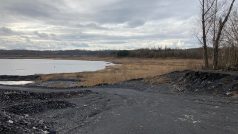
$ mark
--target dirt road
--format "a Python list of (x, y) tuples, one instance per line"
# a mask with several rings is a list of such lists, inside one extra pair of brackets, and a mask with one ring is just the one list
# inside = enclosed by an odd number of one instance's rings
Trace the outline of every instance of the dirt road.
[[(223, 97), (217, 97), (209, 95), (189, 95), (173, 93), (170, 92), (170, 85), (165, 85), (167, 84), (152, 88), (146, 87), (130, 88), (125, 86), (113, 87), (103, 87), (88, 89), (75, 89), (59, 90), (39, 88), (16, 87), (0, 86), (1, 92), (1, 100), (0, 102), (1, 110), (11, 114), (22, 116), (27, 114), (27, 118), (43, 121), (49, 129), (45, 130), (37, 131), (37, 133), (42, 133), (47, 132), (51, 133), (94, 134), (202, 134), (237, 134), (238, 130), (238, 100), (236, 99)], [(20, 127), (18, 131), (15, 127), (19, 124), (13, 124), (15, 123), (14, 119), (10, 119), (14, 122), (9, 122), (9, 120), (2, 120), (0, 125), (4, 126), (5, 124), (6, 129), (3, 129), (2, 132), (16, 129), (18, 133), (22, 132)], [(31, 126), (23, 126), (21, 128), (27, 127), (27, 132), (30, 132)], [(10, 97), (18, 96), (15, 100)], [(37, 128), (37, 123), (35, 128), (34, 125), (32, 129)]]

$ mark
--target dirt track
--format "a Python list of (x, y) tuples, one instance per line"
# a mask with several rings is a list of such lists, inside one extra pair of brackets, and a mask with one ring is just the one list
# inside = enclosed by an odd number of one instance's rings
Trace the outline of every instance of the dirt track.
[(131, 81), (111, 86), (104, 86), (88, 89), (70, 89), (60, 90), (32, 87), (18, 87), (0, 86), (0, 104), (1, 108), (0, 121), (0, 132), (5, 133), (9, 132), (18, 133), (54, 133), (107, 134), (196, 134), (237, 134), (238, 130), (238, 99), (211, 95), (197, 95), (172, 92), (172, 84), (163, 84), (156, 86), (149, 86), (140, 80), (135, 81)]
[[(208, 134), (214, 133), (219, 134), (236, 134), (238, 130), (238, 104), (237, 100), (227, 98), (207, 96), (197, 95), (199, 96), (189, 95), (177, 95), (169, 93), (152, 92), (147, 90), (139, 91), (133, 89), (117, 88), (97, 88), (84, 90), (80, 89), (75, 89), (71, 91), (54, 90), (50, 93), (41, 88), (42, 92), (40, 94), (39, 89), (34, 93), (13, 91), (15, 92), (9, 92), (9, 90), (1, 90), (3, 94), (7, 92), (8, 96), (12, 94), (18, 94), (19, 99), (8, 101), (1, 101), (2, 109), (3, 109), (11, 114), (21, 116), (26, 115), (36, 122), (35, 120), (42, 120), (47, 127), (46, 131), (53, 133), (55, 132), (59, 133), (106, 134), (143, 134), (147, 133), (154, 134), (160, 133), (168, 134), (172, 134), (176, 133), (181, 134), (201, 133)], [(34, 91), (35, 89), (31, 88), (29, 89), (25, 88), (21, 90), (27, 90)], [(38, 127), (40, 123), (36, 123), (32, 128)], [(2, 85), (1, 89), (12, 89), (9, 87), (3, 87)], [(169, 88), (165, 85), (160, 87), (162, 88)], [(13, 128), (18, 124), (11, 126), (8, 128)], [(9, 125), (9, 120), (5, 120)], [(32, 107), (32, 111), (28, 109)], [(15, 132), (20, 132), (19, 130)]]

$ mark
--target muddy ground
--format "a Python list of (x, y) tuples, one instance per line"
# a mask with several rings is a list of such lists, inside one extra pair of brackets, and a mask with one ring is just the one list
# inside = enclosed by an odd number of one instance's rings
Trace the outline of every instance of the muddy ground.
[(10, 86), (0, 86), (0, 133), (52, 133), (107, 134), (192, 134), (201, 134), (199, 133), (209, 134), (213, 133), (218, 134), (237, 134), (238, 130), (238, 100), (235, 96), (237, 89), (237, 75), (231, 74), (185, 71), (181, 72), (176, 72), (160, 76), (162, 78), (167, 78), (166, 82), (160, 82), (156, 84), (142, 79), (129, 81), (112, 85), (103, 85), (93, 88), (81, 88), (59, 89), (53, 89), (44, 87)]

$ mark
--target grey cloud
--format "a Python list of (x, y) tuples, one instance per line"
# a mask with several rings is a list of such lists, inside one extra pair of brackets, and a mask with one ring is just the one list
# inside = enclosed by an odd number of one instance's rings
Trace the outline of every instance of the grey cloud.
[(34, 34), (40, 38), (43, 39), (49, 39), (56, 40), (57, 39), (55, 34), (53, 34), (41, 33), (37, 31), (35, 31)]
[(94, 23), (88, 23), (86, 24), (77, 24), (72, 26), (72, 27), (79, 28), (90, 29), (103, 30), (111, 30), (106, 27), (104, 27), (98, 24)]
[[(178, 22), (184, 22), (198, 14), (197, 4), (195, 1), (187, 0), (101, 0), (99, 4), (97, 0), (80, 1), (76, 0), (1, 0), (0, 9), (0, 16), (3, 18), (0, 21), (0, 35), (6, 36), (13, 35), (18, 36), (19, 41), (14, 41), (17, 39), (0, 38), (0, 40), (6, 48), (49, 49), (90, 48), (94, 46), (105, 44), (105, 49), (110, 44), (114, 46), (121, 46), (125, 48), (138, 48), (140, 44), (134, 44), (131, 42), (138, 41), (145, 44), (146, 40), (160, 41), (167, 40), (181, 40), (190, 45), (191, 35), (184, 33), (183, 29), (189, 29), (192, 27), (182, 24), (175, 24)], [(175, 21), (171, 23), (166, 24), (166, 21), (173, 19)], [(154, 23), (152, 26), (148, 25), (148, 23)], [(173, 26), (177, 28), (171, 28)], [(125, 44), (129, 44), (126, 47)]]
[(37, 31), (35, 32), (34, 33), (41, 38), (49, 38), (49, 35), (45, 33), (40, 33)]
[(58, 13), (59, 13), (60, 10), (55, 6), (48, 4), (51, 3), (51, 2), (43, 0), (33, 0), (35, 1), (29, 0), (21, 0), (17, 1), (9, 0), (10, 1), (3, 0), (3, 4), (2, 7), (6, 12), (11, 14), (12, 13), (18, 15), (30, 17), (49, 17), (47, 18), (52, 17)]
[(70, 45), (76, 48), (86, 48), (90, 47), (88, 44), (84, 43), (80, 44), (76, 43), (73, 43)]
[(133, 28), (144, 25), (145, 23), (145, 21), (143, 20), (134, 20), (127, 22), (128, 27)]
[[(102, 8), (96, 9), (90, 9), (93, 10), (98, 10), (92, 14), (76, 12), (70, 12), (70, 9), (66, 10), (63, 4), (64, 2), (61, 0), (56, 0), (58, 1), (53, 0), (50, 2), (46, 0), (24, 0), (16, 1), (10, 0), (10, 2), (6, 2), (4, 9), (8, 11), (9, 13), (13, 13), (28, 17), (34, 18), (35, 19), (39, 18), (40, 20), (58, 23), (64, 23), (64, 24), (77, 21), (92, 21), (97, 22), (102, 24), (109, 23), (124, 23), (128, 22), (129, 26), (135, 25), (135, 26), (143, 24), (147, 21), (155, 19), (162, 19), (172, 17), (184, 17), (189, 16), (197, 12), (192, 9), (196, 6), (196, 2), (191, 2), (191, 0), (141, 0), (119, 0)], [(78, 4), (79, 8), (80, 10), (80, 6)]]
[(124, 44), (129, 42), (127, 41), (113, 40), (109, 41), (100, 41), (100, 43), (105, 44), (118, 45)]
[(164, 19), (172, 17), (188, 17), (195, 14), (196, 12), (196, 2), (194, 2), (190, 0), (129, 0), (131, 1), (125, 0), (121, 0), (116, 3), (109, 5), (102, 10), (97, 13), (94, 17), (96, 17), (96, 20), (102, 23), (108, 22), (109, 23), (118, 23), (131, 22), (135, 21), (140, 20), (141, 25), (142, 23), (147, 21), (152, 20)]
[(0, 37), (1, 35), (5, 36), (12, 35), (16, 35), (20, 33), (17, 32), (12, 30), (12, 29), (5, 27), (1, 27), (0, 30)]
[(56, 42), (52, 41), (44, 42), (40, 42), (36, 43), (31, 41), (20, 42), (4, 41), (0, 40), (0, 49), (7, 49), (9, 50), (14, 49), (23, 50), (21, 49), (34, 50), (62, 50), (67, 49), (67, 50), (79, 48), (88, 49), (86, 48), (90, 47), (89, 45), (85, 43), (81, 43), (65, 42)]

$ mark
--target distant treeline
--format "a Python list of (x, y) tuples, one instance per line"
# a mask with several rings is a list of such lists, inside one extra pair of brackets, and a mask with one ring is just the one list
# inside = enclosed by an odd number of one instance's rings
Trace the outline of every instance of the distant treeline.
[(52, 58), (57, 57), (55, 58), (74, 57), (91, 56), (111, 56), (113, 52), (114, 51), (109, 50), (101, 51), (96, 51), (78, 50), (70, 50), (62, 51), (64, 50), (56, 51), (44, 51), (26, 50), (0, 50), (0, 58), (18, 58), (31, 57), (35, 57)]
[(163, 49), (160, 48), (156, 49), (148, 49), (128, 50), (113, 50), (95, 51), (77, 50), (57, 51), (42, 51), (22, 50), (0, 50), (0, 58), (21, 58), (30, 57), (35, 58), (39, 57), (48, 58), (57, 58), (78, 57), (88, 56), (105, 57), (128, 57), (149, 58), (185, 58), (198, 59), (202, 59), (203, 57), (203, 49), (201, 48), (187, 49), (167, 49), (169, 48)]
[(147, 58), (185, 58), (198, 59), (202, 59), (203, 57), (202, 52), (203, 52), (202, 48), (186, 49), (172, 49), (168, 48), (166, 49), (162, 49), (158, 48), (160, 49), (142, 49), (127, 51), (129, 50), (122, 50), (117, 52), (116, 56), (119, 57), (130, 57)]

